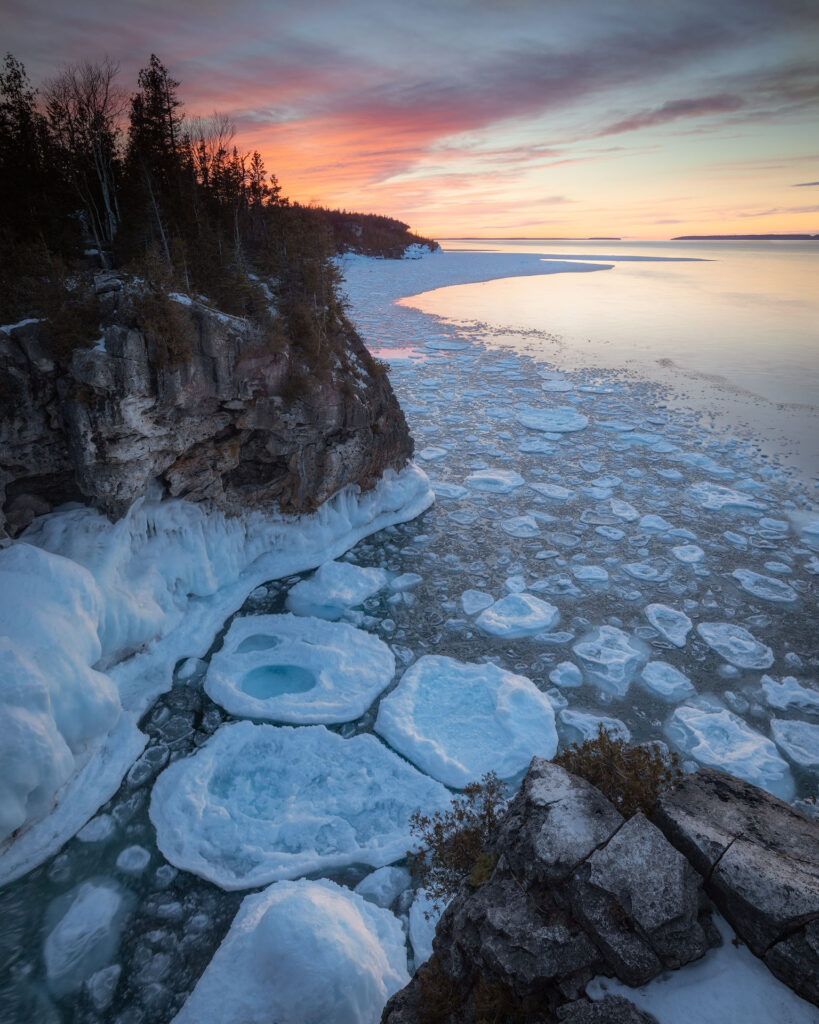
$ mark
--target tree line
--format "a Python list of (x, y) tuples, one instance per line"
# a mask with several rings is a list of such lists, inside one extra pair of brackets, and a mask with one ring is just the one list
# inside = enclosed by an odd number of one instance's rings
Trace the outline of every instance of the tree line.
[(138, 278), (149, 292), (166, 294), (174, 290), (203, 297), (226, 312), (255, 319), (280, 346), (286, 336), (309, 353), (320, 350), (341, 329), (343, 316), (332, 255), (347, 248), (398, 256), (414, 237), (398, 220), (317, 209), (289, 202), (257, 151), (245, 154), (236, 146), (234, 128), (226, 116), (185, 117), (178, 82), (155, 54), (139, 73), (135, 91), (128, 95), (118, 85), (118, 65), (109, 59), (66, 65), (38, 91), (33, 88), (22, 63), (8, 54), (0, 71), (0, 284), (1, 322), (28, 315), (63, 316), (74, 301), (76, 270), (91, 253), (105, 267), (123, 269)]

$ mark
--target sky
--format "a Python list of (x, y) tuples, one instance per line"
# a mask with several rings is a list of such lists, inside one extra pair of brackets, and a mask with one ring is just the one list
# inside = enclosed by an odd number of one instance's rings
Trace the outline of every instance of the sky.
[(819, 0), (321, 0), (127, 0), (0, 0), (2, 46), (23, 61), (36, 85), (65, 62), (107, 55), (120, 62), (122, 88), (133, 90), (138, 70), (155, 51), (178, 80), (187, 114), (226, 113), (233, 120), (240, 149), (258, 149), (290, 199), (395, 216), (432, 237), (588, 237), (666, 238), (681, 234), (819, 232)]

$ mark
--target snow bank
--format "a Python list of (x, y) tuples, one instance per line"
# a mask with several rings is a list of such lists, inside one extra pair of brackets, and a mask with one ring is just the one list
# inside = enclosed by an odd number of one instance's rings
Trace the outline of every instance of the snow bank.
[(375, 906), (358, 895), (327, 880), (279, 882), (257, 894), (245, 898), (231, 928), (179, 1014), (174, 1019), (174, 1024), (221, 1024), (225, 1019), (248, 1024), (377, 1024), (386, 1001), (408, 982), (405, 939), (400, 923), (390, 912)]
[(42, 862), (76, 832), (114, 792), (147, 740), (135, 727), (140, 715), (171, 685), (173, 668), (180, 657), (205, 655), (222, 623), (261, 582), (309, 569), (337, 557), (368, 534), (419, 515), (435, 500), (425, 474), (412, 464), (399, 473), (387, 471), (377, 486), (364, 494), (350, 486), (309, 516), (297, 518), (254, 512), (232, 518), (188, 501), (141, 499), (115, 525), (93, 509), (71, 506), (37, 520), (20, 541), (0, 553), (0, 633), (5, 671), (0, 686), (0, 706), (5, 724), (0, 738), (0, 885), (12, 880)]
[(418, 808), (427, 813), (450, 807), (448, 790), (403, 761), (369, 733), (345, 739), (321, 726), (281, 727), (239, 722), (222, 726), (193, 756), (175, 762), (158, 777), (151, 796), (150, 813), (160, 850), (174, 866), (193, 872), (231, 891), (357, 863), (381, 867), (400, 859), (413, 844), (408, 819)]

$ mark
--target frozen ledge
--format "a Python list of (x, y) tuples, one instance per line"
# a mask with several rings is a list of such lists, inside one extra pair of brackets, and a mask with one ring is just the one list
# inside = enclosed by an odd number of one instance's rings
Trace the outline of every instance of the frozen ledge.
[[(33, 602), (27, 614), (4, 614), (1, 641), (29, 669), (35, 657), (41, 670), (32, 707), (27, 707), (13, 678), (0, 687), (0, 713), (16, 713), (23, 723), (22, 732), (0, 735), (0, 836), (0, 886), (19, 878), (52, 855), (116, 792), (127, 770), (145, 746), (146, 738), (136, 727), (141, 715), (171, 686), (174, 667), (182, 657), (204, 656), (225, 619), (239, 608), (252, 590), (264, 582), (310, 569), (338, 557), (371, 533), (415, 518), (432, 505), (434, 496), (425, 473), (413, 463), (398, 472), (389, 469), (370, 492), (348, 486), (311, 515), (297, 518), (253, 512), (234, 517), (185, 501), (140, 499), (115, 525), (91, 508), (66, 508), (38, 520), (19, 542), (0, 552), (0, 593), (19, 594), (21, 573)], [(88, 687), (89, 671), (98, 683), (99, 733), (75, 741), (68, 707), (83, 715), (81, 692)], [(39, 634), (48, 630), (55, 601), (59, 605), (62, 628), (54, 633), (52, 659), (26, 624), (40, 612)], [(77, 673), (55, 679), (74, 631), (85, 639), (70, 653)], [(16, 826), (14, 811), (37, 796), (40, 810)], [(31, 757), (21, 764), (28, 722), (32, 721)], [(111, 725), (111, 688), (122, 706)]]

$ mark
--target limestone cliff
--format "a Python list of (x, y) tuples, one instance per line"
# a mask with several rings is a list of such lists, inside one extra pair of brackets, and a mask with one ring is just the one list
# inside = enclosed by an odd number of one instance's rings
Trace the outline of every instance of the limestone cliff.
[(62, 359), (53, 358), (42, 323), (31, 321), (0, 329), (0, 531), (15, 536), (35, 517), (68, 500), (89, 503), (116, 518), (156, 481), (166, 494), (195, 501), (208, 500), (227, 510), (264, 506), (294, 513), (312, 510), (348, 483), (370, 488), (387, 468), (400, 468), (411, 458), (414, 447), (403, 415), (382, 367), (373, 359), (351, 327), (335, 342), (331, 358), (315, 373), (293, 344), (273, 348), (255, 325), (179, 295), (172, 300), (185, 329), (185, 344), (169, 358), (167, 347), (133, 327), (118, 312), (124, 285), (114, 275), (98, 275), (97, 285), (113, 314), (95, 347), (78, 347)]

